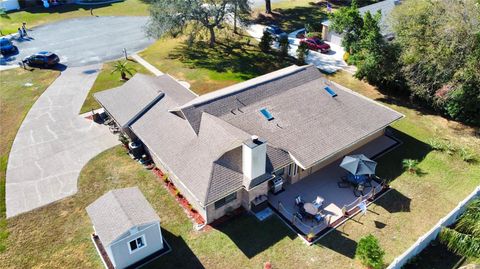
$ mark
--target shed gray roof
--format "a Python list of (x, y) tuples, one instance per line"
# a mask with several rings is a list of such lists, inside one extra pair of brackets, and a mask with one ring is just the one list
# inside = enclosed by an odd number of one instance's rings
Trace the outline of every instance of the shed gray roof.
[(152, 223), (161, 221), (154, 210), (137, 187), (118, 189), (107, 192), (86, 208), (88, 214), (95, 228), (97, 234), (105, 246), (109, 245), (119, 237), (127, 232), (132, 228), (140, 225)]
[[(380, 2), (369, 5), (359, 8), (359, 13), (363, 16), (367, 11), (374, 15), (379, 11), (380, 11), (382, 15), (381, 20), (379, 25), (380, 27), (381, 32), (384, 36), (392, 33), (392, 30), (389, 23), (389, 16), (396, 4), (397, 3), (401, 3), (397, 0), (386, 0)], [(330, 20), (325, 20), (327, 21), (322, 22), (323, 25), (330, 26), (331, 22)]]
[(186, 89), (172, 77), (166, 74), (161, 76), (155, 77), (137, 73), (129, 80), (119, 87), (112, 89), (99, 92), (94, 94), (95, 99), (103, 106), (116, 121), (120, 125), (124, 127), (140, 116), (149, 105), (153, 105), (159, 98), (163, 98), (163, 94), (168, 92), (171, 98), (180, 104), (187, 102), (196, 97), (193, 93)]

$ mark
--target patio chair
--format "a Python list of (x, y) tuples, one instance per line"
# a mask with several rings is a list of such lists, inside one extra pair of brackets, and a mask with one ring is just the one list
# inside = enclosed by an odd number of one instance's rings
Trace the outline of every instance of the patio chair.
[(365, 185), (363, 184), (359, 184), (355, 186), (354, 191), (353, 191), (355, 196), (358, 197), (363, 196), (364, 194)]
[(299, 208), (303, 208), (304, 201), (303, 200), (301, 197), (302, 196), (297, 196), (295, 199), (295, 205), (301, 207)]
[(325, 220), (325, 216), (321, 214), (316, 214), (314, 218), (317, 223), (318, 224), (324, 221)]
[(323, 198), (319, 196), (318, 195), (314, 202), (313, 203), (316, 208), (319, 208), (323, 206), (324, 198)]
[(351, 182), (348, 181), (347, 176), (343, 176), (339, 179), (341, 179), (337, 184), (339, 188), (349, 188), (351, 186)]

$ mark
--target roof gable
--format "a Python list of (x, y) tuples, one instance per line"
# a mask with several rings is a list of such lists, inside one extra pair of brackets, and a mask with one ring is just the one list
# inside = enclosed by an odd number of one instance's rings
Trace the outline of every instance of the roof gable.
[(141, 225), (160, 221), (160, 219), (154, 210), (137, 187), (112, 190), (103, 195), (86, 208), (88, 214), (95, 228), (96, 233), (101, 239), (103, 244), (107, 246), (134, 227)]

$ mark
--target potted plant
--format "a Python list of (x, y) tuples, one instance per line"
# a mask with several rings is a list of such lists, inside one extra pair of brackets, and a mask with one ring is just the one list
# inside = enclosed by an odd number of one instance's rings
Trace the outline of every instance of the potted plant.
[(308, 242), (312, 242), (315, 238), (315, 234), (312, 232), (311, 232), (307, 234), (306, 237), (306, 238)]

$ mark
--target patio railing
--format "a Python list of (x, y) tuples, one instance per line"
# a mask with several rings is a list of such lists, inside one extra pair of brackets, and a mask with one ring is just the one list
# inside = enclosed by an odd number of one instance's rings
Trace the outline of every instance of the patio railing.
[(379, 185), (372, 187), (372, 189), (367, 193), (362, 196), (359, 197), (351, 203), (349, 204), (344, 205), (342, 209), (342, 213), (345, 215), (348, 215), (351, 210), (352, 210), (359, 204), (363, 201), (367, 201), (374, 198), (376, 194), (380, 192), (382, 190), (383, 186), (384, 185), (380, 184)]
[(330, 217), (328, 216), (323, 219), (325, 220), (319, 223), (320, 224), (313, 225), (305, 223), (299, 218), (294, 214), (288, 211), (279, 200), (278, 204), (278, 208), (277, 206), (278, 211), (288, 219), (303, 232), (308, 231), (308, 233), (313, 233), (315, 234), (326, 228), (330, 225)]

